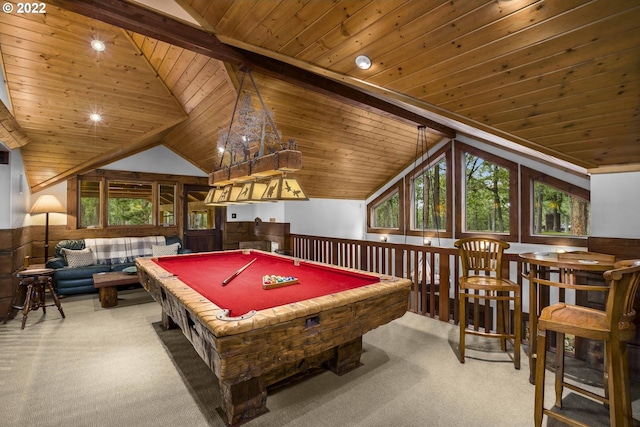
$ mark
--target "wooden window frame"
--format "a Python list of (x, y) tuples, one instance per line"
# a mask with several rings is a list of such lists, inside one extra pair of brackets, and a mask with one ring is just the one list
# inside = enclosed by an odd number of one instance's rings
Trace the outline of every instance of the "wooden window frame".
[[(178, 206), (177, 199), (178, 201), (178, 183), (174, 181), (157, 181), (156, 193), (157, 195), (154, 199), (154, 216), (158, 225), (162, 227), (171, 227), (175, 226), (177, 222), (178, 216), (177, 212), (175, 210)], [(173, 186), (174, 210), (173, 215), (174, 219), (173, 224), (166, 224), (160, 221), (161, 217), (161, 213), (160, 209), (162, 192), (161, 191), (162, 186)]]
[[(406, 234), (410, 236), (433, 237), (451, 238), (453, 234), (452, 226), (453, 222), (453, 214), (452, 210), (453, 202), (453, 174), (452, 149), (451, 151), (452, 144), (450, 141), (406, 175), (405, 182), (405, 199), (404, 204), (408, 207), (405, 211)], [(446, 218), (444, 230), (427, 229), (428, 230), (413, 229), (411, 220), (414, 207), (413, 192), (413, 182), (416, 176), (420, 175), (423, 170), (432, 166), (441, 161), (444, 156), (446, 167), (446, 182), (445, 186), (446, 210)]]
[[(485, 236), (510, 242), (518, 242), (518, 230), (519, 226), (518, 215), (518, 180), (519, 176), (517, 163), (457, 141), (456, 140), (455, 145), (456, 185), (456, 194), (455, 201), (456, 211), (455, 215), (456, 221), (456, 227), (455, 238), (462, 238), (478, 236)], [(465, 195), (463, 188), (465, 182), (466, 168), (465, 156), (466, 152), (484, 160), (505, 168), (509, 170), (509, 199), (510, 203), (509, 216), (509, 231), (506, 233), (484, 232), (476, 232), (464, 231), (463, 203), (465, 202), (463, 195)]]
[[(171, 232), (165, 230), (181, 230), (183, 218), (181, 214), (183, 206), (183, 201), (181, 196), (185, 184), (208, 186), (208, 177), (203, 177), (124, 171), (96, 169), (83, 174), (75, 176), (67, 180), (67, 230), (102, 230), (102, 234), (106, 230), (148, 230), (162, 230), (161, 234)], [(118, 180), (128, 182), (153, 182), (153, 206), (154, 224), (118, 226), (107, 226), (107, 184), (108, 180)], [(102, 221), (100, 227), (87, 228), (78, 226), (79, 216), (79, 193), (80, 189), (79, 182), (83, 180), (102, 181), (101, 198), (100, 202)], [(158, 225), (159, 215), (159, 185), (175, 185), (175, 211), (176, 219), (174, 225)]]
[[(402, 184), (402, 180), (398, 180), (391, 186), (367, 205), (367, 232), (374, 234), (387, 234), (400, 235), (404, 233), (405, 227), (404, 219), (405, 201), (404, 187)], [(397, 192), (399, 198), (398, 203), (398, 228), (385, 228), (373, 227), (372, 225), (374, 218), (373, 209)]]
[(541, 235), (536, 235), (532, 234), (533, 208), (533, 186), (535, 182), (539, 182), (543, 184), (548, 185), (573, 196), (579, 197), (590, 202), (590, 191), (581, 187), (566, 182), (529, 168), (521, 166), (521, 240), (523, 243), (544, 244), (586, 247), (588, 246), (588, 236), (580, 237)]
[[(158, 204), (159, 182), (154, 180), (145, 180), (141, 179), (137, 180), (114, 178), (107, 178), (105, 181), (105, 192), (104, 190), (105, 201), (101, 200), (101, 205), (102, 203), (105, 210), (104, 227), (107, 228), (122, 228), (139, 227), (141, 228), (158, 226), (159, 222), (158, 213)], [(146, 224), (124, 225), (109, 225), (109, 219), (108, 212), (110, 197), (109, 198), (110, 188), (110, 184), (116, 182), (126, 184), (142, 184), (150, 186), (151, 192), (151, 222)]]

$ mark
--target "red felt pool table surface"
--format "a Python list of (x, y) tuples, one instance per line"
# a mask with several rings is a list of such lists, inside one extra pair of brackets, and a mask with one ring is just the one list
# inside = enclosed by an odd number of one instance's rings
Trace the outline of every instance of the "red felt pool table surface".
[[(373, 284), (379, 282), (379, 276), (339, 269), (319, 264), (306, 262), (267, 253), (246, 250), (242, 251), (195, 254), (188, 256), (163, 257), (153, 260), (156, 264), (175, 276), (194, 290), (219, 307), (230, 311), (229, 316), (240, 316), (252, 310), (258, 311)], [(263, 275), (292, 276), (298, 279), (298, 283), (287, 286), (265, 290), (262, 285)], [(254, 262), (225, 286), (221, 283), (255, 258)]]

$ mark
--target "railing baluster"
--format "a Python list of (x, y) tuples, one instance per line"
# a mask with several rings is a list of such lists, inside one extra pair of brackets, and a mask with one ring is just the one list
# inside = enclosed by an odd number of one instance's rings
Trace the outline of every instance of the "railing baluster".
[[(316, 261), (367, 271), (409, 278), (413, 283), (413, 292), (408, 302), (409, 311), (449, 322), (458, 323), (464, 314), (459, 313), (459, 298), (458, 277), (460, 272), (458, 250), (451, 248), (385, 243), (378, 243), (370, 241), (299, 235), (291, 235), (291, 245), (294, 257)], [(509, 269), (519, 267), (517, 254), (505, 254), (503, 271), (505, 275), (509, 274)], [(480, 308), (474, 298), (474, 328), (480, 327), (479, 317)], [(485, 320), (491, 319), (489, 308), (485, 307)], [(450, 288), (454, 289), (450, 296)]]

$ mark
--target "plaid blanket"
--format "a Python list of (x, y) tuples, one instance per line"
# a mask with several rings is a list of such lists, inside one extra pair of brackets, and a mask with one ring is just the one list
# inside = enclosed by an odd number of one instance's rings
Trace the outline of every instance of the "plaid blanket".
[(85, 239), (85, 247), (90, 248), (93, 253), (97, 263), (106, 265), (133, 262), (137, 257), (152, 256), (152, 245), (166, 245), (165, 236), (148, 236), (146, 237), (103, 238), (91, 239)]

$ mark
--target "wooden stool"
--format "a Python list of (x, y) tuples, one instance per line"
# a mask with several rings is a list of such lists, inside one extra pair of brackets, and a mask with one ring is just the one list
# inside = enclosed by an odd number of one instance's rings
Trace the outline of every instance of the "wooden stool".
[[(605, 271), (604, 276), (609, 288), (605, 311), (562, 303), (555, 304), (543, 309), (539, 318), (537, 334), (537, 361), (535, 387), (535, 407), (534, 416), (535, 426), (542, 426), (543, 414), (573, 426), (587, 426), (558, 412), (544, 408), (545, 371), (547, 335), (550, 330), (556, 332), (557, 337), (555, 386), (556, 398), (555, 405), (562, 409), (562, 394), (565, 387), (609, 405), (611, 427), (630, 427), (634, 426), (630, 392), (627, 342), (635, 337), (636, 329), (633, 322), (636, 313), (633, 307), (634, 297), (640, 283), (640, 259), (616, 263), (613, 270)], [(605, 375), (604, 396), (597, 394), (573, 384), (565, 382), (564, 373), (564, 337), (566, 333), (589, 339), (605, 341)]]
[[(30, 269), (21, 271), (16, 274), (21, 279), (17, 290), (3, 323), (6, 323), (13, 309), (21, 309), (23, 313), (22, 325), (21, 329), (25, 328), (27, 318), (30, 311), (36, 310), (42, 306), (43, 314), (46, 314), (46, 289), (48, 289), (54, 299), (54, 304), (48, 304), (57, 306), (62, 318), (66, 318), (58, 297), (54, 290), (52, 276), (55, 270), (47, 267), (40, 269)], [(24, 292), (25, 297), (23, 306), (19, 305), (21, 299), (20, 296)]]
[[(507, 351), (507, 340), (513, 340), (514, 355), (513, 359), (515, 370), (520, 368), (521, 319), (522, 315), (521, 290), (520, 285), (504, 278), (502, 260), (504, 250), (511, 246), (507, 243), (499, 240), (486, 238), (467, 238), (458, 240), (454, 244), (459, 250), (462, 267), (459, 282), (459, 293), (460, 315), (459, 326), (460, 332), (459, 359), (461, 363), (465, 363), (465, 335), (469, 334), (500, 339), (502, 351)], [(489, 312), (485, 309), (484, 329), (481, 327), (479, 317), (480, 312), (479, 300), (483, 300), (486, 308), (490, 306), (490, 301), (496, 301), (496, 331), (492, 333)], [(474, 316), (474, 324), (467, 326), (467, 302), (470, 298), (474, 300), (473, 310)], [(511, 300), (514, 304), (514, 321), (510, 322), (509, 310)]]

